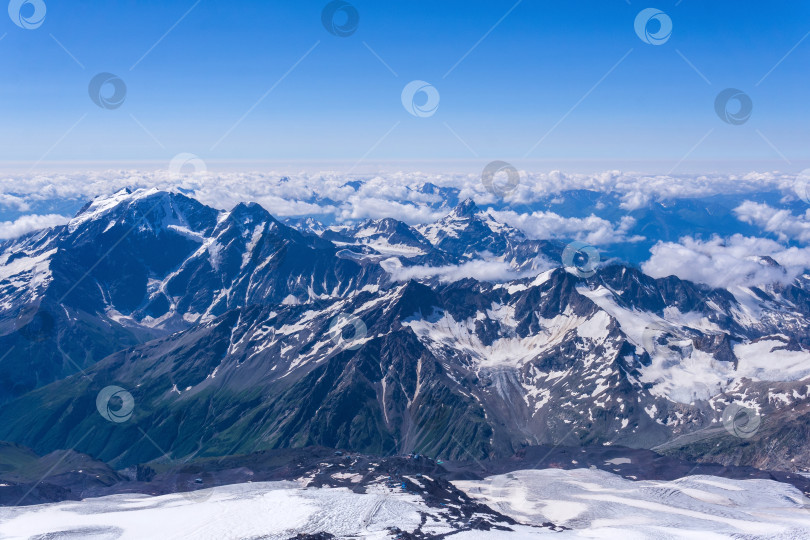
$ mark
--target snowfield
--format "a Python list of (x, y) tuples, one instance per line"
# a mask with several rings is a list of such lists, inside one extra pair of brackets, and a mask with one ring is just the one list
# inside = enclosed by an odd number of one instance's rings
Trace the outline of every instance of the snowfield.
[[(456, 481), (456, 486), (521, 524), (511, 526), (513, 531), (462, 531), (451, 536), (463, 540), (495, 538), (529, 539), (541, 537), (588, 538), (810, 538), (810, 501), (792, 486), (768, 480), (736, 480), (707, 476), (692, 476), (673, 481), (631, 481), (604, 471), (589, 469), (566, 470), (550, 469), (518, 471), (477, 481)], [(296, 482), (262, 482), (218, 487), (191, 493), (153, 497), (142, 495), (117, 495), (82, 501), (0, 509), (0, 538), (48, 540), (87, 539), (95, 540), (134, 539), (286, 539), (301, 533), (327, 532), (339, 538), (393, 539), (390, 527), (413, 532), (426, 516), (422, 531), (433, 536), (455, 531), (445, 523), (443, 510), (427, 507), (419, 496), (372, 485), (361, 495), (344, 488), (306, 488)], [(547, 521), (570, 529), (559, 532), (537, 526)]]
[(456, 481), (455, 485), (472, 496), (479, 498), (495, 510), (511, 517), (522, 523), (540, 523), (549, 521), (572, 530), (553, 534), (567, 538), (616, 538), (624, 540), (639, 538), (771, 538), (787, 539), (810, 538), (810, 500), (793, 486), (769, 480), (735, 480), (710, 476), (690, 476), (672, 481), (632, 481), (604, 471), (591, 469), (562, 470), (558, 469), (520, 471), (491, 477), (483, 481)]
[(116, 539), (243, 539), (247, 538), (286, 539), (300, 532), (328, 531), (337, 536), (360, 534), (365, 538), (388, 538), (386, 527), (394, 525), (415, 528), (420, 523), (418, 497), (411, 495), (355, 494), (345, 488), (306, 489), (294, 482), (268, 482), (231, 485), (184, 494), (176, 494), (154, 497), (142, 495), (116, 495), (77, 502), (67, 502), (0, 510), (0, 539), (26, 539), (30, 538), (111, 540)]

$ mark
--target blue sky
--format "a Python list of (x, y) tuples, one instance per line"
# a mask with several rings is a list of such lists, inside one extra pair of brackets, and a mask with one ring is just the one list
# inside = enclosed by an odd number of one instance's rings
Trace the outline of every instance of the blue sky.
[[(333, 36), (320, 23), (325, 2), (227, 2), (223, 0), (87, 2), (44, 0), (48, 13), (39, 29), (21, 29), (5, 16), (0, 23), (0, 160), (10, 168), (13, 162), (118, 162), (128, 166), (143, 162), (166, 163), (179, 152), (192, 152), (208, 162), (357, 162), (362, 158), (419, 164), (436, 161), (483, 163), (502, 158), (520, 165), (593, 162), (595, 167), (650, 162), (662, 172), (698, 167), (721, 168), (723, 163), (744, 163), (747, 169), (801, 170), (810, 158), (810, 100), (807, 92), (810, 33), (810, 2), (769, 2), (596, 0), (590, 1), (352, 1), (359, 15), (358, 31), (347, 37)], [(729, 86), (749, 94), (754, 108), (750, 119), (740, 126), (723, 123), (714, 112), (715, 95)], [(437, 112), (426, 118), (411, 116), (401, 104), (401, 91), (413, 79), (431, 83), (441, 96)], [(112, 72), (127, 84), (124, 105), (111, 111), (99, 107), (88, 97), (88, 83), (99, 72)], [(659, 46), (644, 43), (634, 32), (635, 15), (645, 8), (656, 7), (672, 19), (671, 39)]]

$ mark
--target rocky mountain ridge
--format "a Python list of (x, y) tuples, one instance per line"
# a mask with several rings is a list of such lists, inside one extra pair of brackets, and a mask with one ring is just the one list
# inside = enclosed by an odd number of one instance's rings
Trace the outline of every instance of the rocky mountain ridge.
[[(28, 445), (39, 453), (72, 448), (120, 467), (156, 460), (228, 455), (268, 449), (319, 445), (385, 455), (414, 451), (441, 458), (478, 459), (507, 456), (533, 444), (614, 445), (657, 449), (693, 459), (794, 470), (810, 464), (803, 448), (808, 402), (810, 289), (806, 275), (792, 284), (716, 290), (672, 277), (653, 279), (631, 266), (611, 262), (585, 278), (573, 268), (537, 268), (537, 260), (550, 261), (563, 251), (558, 243), (532, 240), (466, 201), (440, 222), (415, 228), (394, 220), (380, 220), (312, 235), (283, 225), (257, 205), (241, 205), (220, 213), (178, 193), (124, 192), (89, 205), (65, 227), (36, 233), (2, 245), (4, 344), (10, 358), (0, 365), (5, 405), (0, 408), (0, 438)], [(425, 274), (420, 279), (398, 280), (390, 273), (392, 259), (405, 268), (436, 268), (496, 260), (519, 274), (535, 267), (533, 275), (498, 283), (465, 278), (450, 281)], [(131, 394), (135, 405), (127, 422), (110, 422), (97, 412), (96, 397), (112, 384)]]

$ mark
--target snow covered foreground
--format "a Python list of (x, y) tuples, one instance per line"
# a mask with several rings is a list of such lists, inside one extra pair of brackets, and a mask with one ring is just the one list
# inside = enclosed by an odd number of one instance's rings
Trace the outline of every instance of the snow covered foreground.
[[(588, 469), (569, 470), (552, 469), (520, 471), (492, 477), (482, 481), (455, 481), (456, 486), (527, 526), (511, 526), (514, 531), (468, 531), (452, 534), (452, 538), (462, 540), (497, 538), (622, 538), (810, 538), (810, 501), (792, 486), (768, 480), (733, 480), (709, 476), (693, 476), (673, 481), (631, 481), (603, 471)], [(424, 514), (427, 518), (421, 532), (438, 535), (453, 531), (443, 523), (442, 511), (426, 506), (419, 496), (370, 485), (366, 494), (356, 494), (344, 488), (305, 488), (297, 482), (266, 482), (226, 486), (190, 493), (153, 497), (142, 495), (117, 495), (82, 501), (0, 509), (0, 538), (41, 540), (186, 539), (286, 539), (299, 533), (328, 532), (339, 538), (391, 538), (390, 526), (409, 532), (418, 527)], [(549, 522), (571, 529), (561, 532), (527, 525)]]
[(673, 481), (632, 481), (604, 471), (591, 469), (562, 470), (547, 469), (518, 471), (489, 478), (485, 481), (453, 482), (472, 497), (482, 498), (491, 508), (524, 523), (552, 522), (572, 530), (559, 533), (549, 533), (564, 537), (633, 539), (638, 538), (810, 538), (810, 500), (793, 486), (769, 480), (736, 480), (704, 475), (689, 476)]

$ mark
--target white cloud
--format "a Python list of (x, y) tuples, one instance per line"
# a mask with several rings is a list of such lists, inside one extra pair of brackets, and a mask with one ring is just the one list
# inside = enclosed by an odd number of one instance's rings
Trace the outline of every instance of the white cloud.
[[(420, 187), (427, 183), (457, 190), (460, 199), (471, 198), (483, 208), (502, 201), (486, 190), (477, 174), (429, 174), (417, 172), (397, 172), (357, 178), (337, 172), (303, 173), (288, 175), (273, 172), (217, 173), (211, 171), (190, 175), (182, 175), (165, 170), (147, 171), (112, 170), (104, 172), (11, 176), (0, 177), (0, 205), (28, 211), (41, 201), (60, 200), (88, 201), (97, 196), (106, 196), (123, 188), (153, 188), (181, 191), (212, 207), (228, 210), (240, 202), (258, 202), (277, 217), (324, 216), (324, 221), (350, 222), (370, 218), (392, 217), (413, 225), (433, 222), (450, 212), (440, 195), (420, 192)], [(567, 218), (551, 212), (526, 213), (525, 206), (556, 196), (566, 190), (590, 190), (616, 197), (621, 208), (628, 212), (656, 201), (703, 197), (719, 194), (742, 194), (781, 189), (787, 199), (795, 200), (796, 176), (777, 173), (752, 173), (747, 175), (647, 176), (611, 171), (595, 174), (568, 174), (557, 171), (541, 173), (520, 170), (521, 184), (505, 201), (511, 208), (493, 214), (534, 238), (572, 238), (597, 246), (644, 239), (630, 233), (635, 223), (629, 216), (614, 223), (594, 215), (582, 218)], [(763, 215), (762, 208), (740, 208), (739, 217), (772, 229), (784, 236), (808, 241), (808, 230), (800, 221), (810, 221), (808, 216)]]
[[(329, 205), (318, 206), (319, 205), (296, 200), (288, 200), (275, 196), (264, 196), (258, 198), (253, 201), (258, 203), (271, 214), (276, 217), (290, 217), (314, 215), (325, 214), (332, 214), (336, 212), (336, 207)], [(211, 204), (205, 203), (211, 206)]]
[(22, 212), (28, 211), (30, 209), (30, 205), (23, 198), (10, 194), (4, 193), (0, 193), (0, 206), (12, 208)]
[(55, 214), (39, 215), (34, 214), (22, 216), (14, 221), (0, 222), (0, 240), (5, 240), (15, 238), (34, 231), (65, 224), (71, 219), (68, 217)]
[(550, 262), (541, 257), (537, 257), (533, 262), (532, 268), (521, 271), (517, 270), (508, 263), (500, 260), (479, 260), (469, 261), (458, 265), (434, 266), (419, 266), (403, 267), (398, 259), (394, 258), (383, 261), (382, 266), (392, 277), (396, 281), (407, 281), (411, 279), (437, 278), (442, 282), (452, 282), (467, 278), (490, 282), (504, 282), (537, 275), (553, 267)]
[[(437, 211), (442, 202), (439, 195), (419, 192), (417, 188), (426, 183), (459, 190), (460, 199), (469, 197), (484, 206), (498, 202), (497, 197), (486, 191), (478, 174), (428, 174), (417, 172), (398, 172), (364, 178), (358, 189), (348, 184), (354, 178), (338, 172), (304, 173), (289, 175), (271, 172), (239, 173), (206, 173), (182, 175), (165, 170), (147, 171), (112, 170), (104, 172), (12, 176), (0, 177), (0, 205), (12, 205), (23, 211), (33, 202), (57, 199), (75, 199), (86, 201), (100, 195), (108, 195), (125, 187), (136, 188), (180, 189), (207, 204), (228, 210), (240, 202), (264, 201), (280, 215), (311, 215), (316, 212), (340, 215), (346, 220), (397, 215), (408, 223), (423, 223), (435, 220)], [(567, 174), (557, 171), (542, 173), (520, 171), (521, 183), (506, 201), (514, 208), (533, 203), (566, 190), (590, 190), (605, 194), (612, 193), (620, 197), (622, 209), (630, 211), (652, 201), (704, 197), (719, 194), (740, 194), (779, 190), (795, 200), (796, 176), (777, 173), (751, 173), (747, 175), (648, 176), (612, 171), (595, 174)], [(312, 203), (315, 197), (328, 201), (321, 207)]]
[(640, 191), (632, 191), (624, 194), (622, 197), (622, 202), (620, 203), (620, 207), (628, 211), (630, 211), (643, 208), (649, 204), (651, 199), (651, 194)]
[(603, 245), (620, 242), (633, 242), (643, 240), (642, 236), (628, 236), (628, 231), (636, 225), (635, 219), (625, 215), (617, 226), (612, 223), (594, 215), (584, 218), (566, 218), (552, 212), (538, 212), (519, 214), (513, 211), (489, 211), (495, 218), (525, 232), (530, 238), (537, 239), (563, 238), (580, 240), (592, 245)]
[[(810, 248), (788, 248), (770, 239), (743, 236), (738, 234), (726, 239), (714, 237), (707, 241), (686, 237), (681, 239), (678, 243), (660, 242), (651, 248), (651, 258), (641, 266), (646, 274), (656, 278), (674, 275), (682, 279), (705, 284), (718, 288), (727, 288), (733, 286), (759, 286), (774, 283), (790, 283), (810, 267)], [(776, 267), (763, 260), (766, 255), (782, 265)]]
[(794, 239), (804, 243), (810, 242), (810, 208), (803, 215), (797, 216), (785, 209), (776, 209), (766, 204), (746, 201), (733, 210), (741, 221), (758, 226), (769, 232), (775, 233), (783, 240)]
[(338, 218), (342, 221), (354, 221), (364, 219), (376, 219), (388, 217), (396, 219), (412, 225), (416, 224), (436, 221), (447, 214), (446, 210), (437, 211), (428, 206), (422, 206), (374, 197), (365, 197), (357, 195), (349, 198), (347, 204), (343, 205)]

